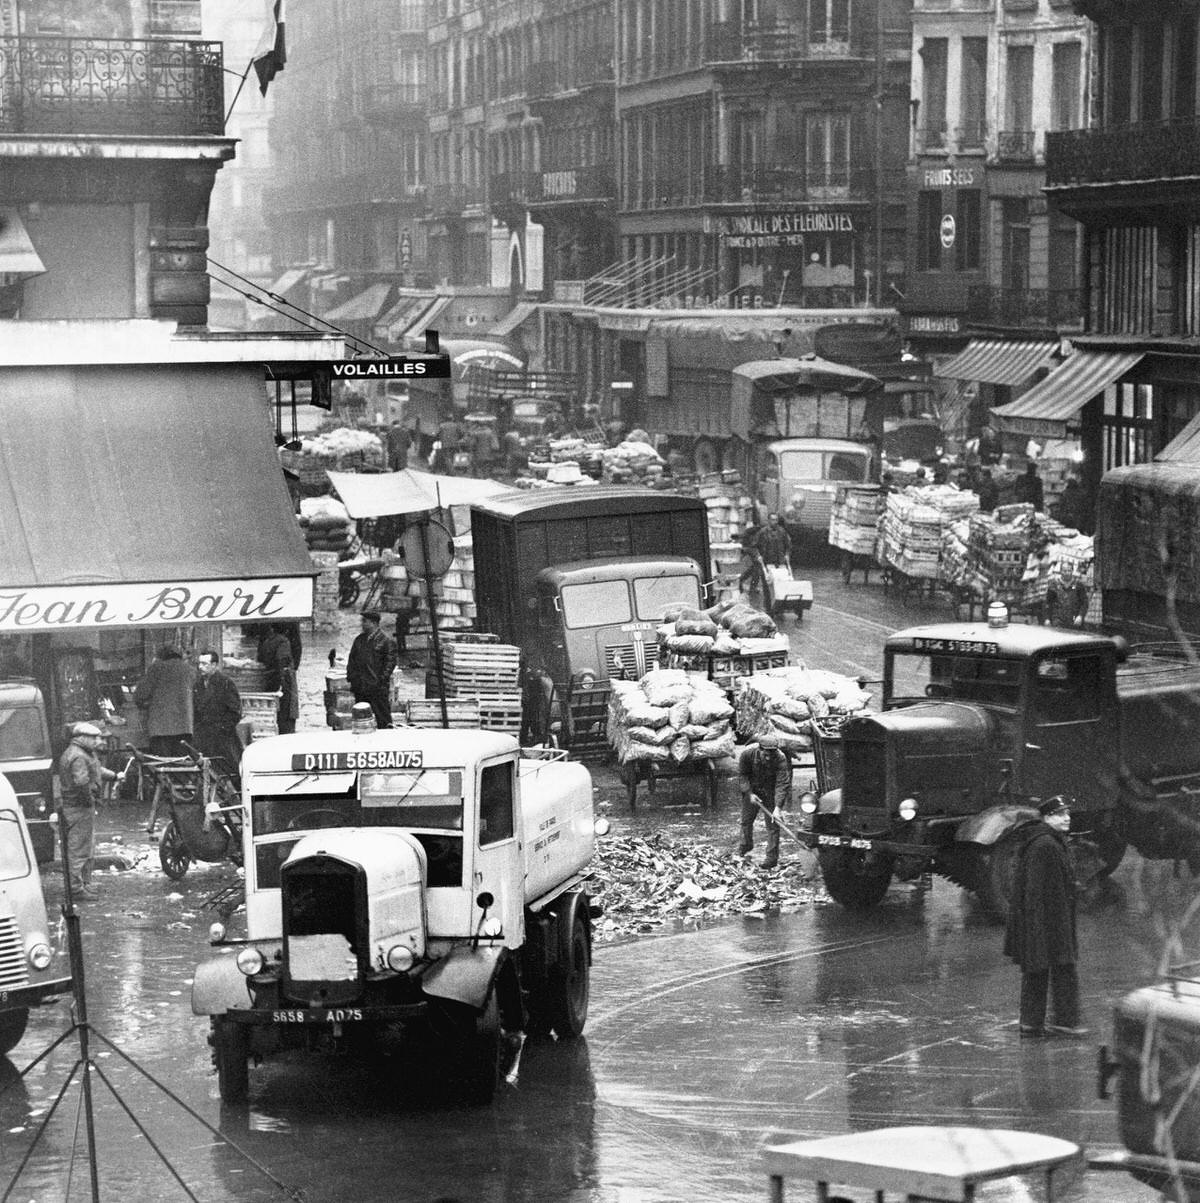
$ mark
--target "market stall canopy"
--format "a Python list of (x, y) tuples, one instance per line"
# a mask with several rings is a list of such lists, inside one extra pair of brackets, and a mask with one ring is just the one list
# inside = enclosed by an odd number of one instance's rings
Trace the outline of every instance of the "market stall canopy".
[(354, 519), (401, 515), (472, 503), (508, 491), (506, 486), (493, 480), (445, 475), (404, 469), (399, 472), (362, 474), (328, 470), (327, 475), (350, 515)]
[(307, 617), (311, 614), (313, 565), (294, 515), (273, 442), (260, 365), (164, 365), (0, 367), (0, 609), (0, 632), (89, 629)]
[(1073, 419), (1087, 402), (1139, 363), (1144, 355), (1139, 351), (1111, 352), (1077, 349), (1068, 359), (1016, 400), (991, 410), (1001, 420), (1003, 430), (1035, 437), (1064, 437), (1068, 420)]
[(1039, 369), (1051, 365), (1059, 349), (1058, 341), (1032, 340), (972, 339), (963, 351), (935, 369), (934, 375), (944, 378), (959, 379), (999, 385), (1020, 386), (1033, 377)]

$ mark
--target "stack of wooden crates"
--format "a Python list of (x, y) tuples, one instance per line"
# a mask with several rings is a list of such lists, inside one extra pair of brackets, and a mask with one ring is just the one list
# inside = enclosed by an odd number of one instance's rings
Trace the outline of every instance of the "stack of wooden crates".
[(712, 563), (711, 568), (715, 585), (714, 603), (735, 600), (739, 595), (738, 580), (743, 552), (741, 538), (753, 520), (753, 500), (746, 495), (739, 476), (735, 471), (703, 475), (699, 479), (697, 490), (706, 507)]
[[(477, 727), (519, 736), (521, 723), (521, 695), (519, 681), (520, 650), (515, 645), (500, 644), (495, 636), (483, 634), (446, 635), (442, 641), (442, 657), (447, 699), (453, 700), (464, 721), (450, 725), (467, 725), (467, 710), (456, 704), (474, 700), (477, 707)], [(441, 725), (440, 703), (434, 697), (415, 708), (424, 720), (427, 710), (433, 721), (414, 722), (414, 706), (409, 704), (409, 720), (412, 725)], [(428, 679), (431, 687), (436, 690), (436, 674)]]
[(314, 582), (314, 595), (312, 625), (314, 631), (336, 631), (338, 624), (339, 600), (339, 551), (310, 551), (310, 557), (318, 573)]
[(281, 695), (279, 691), (267, 691), (268, 671), (266, 667), (245, 667), (226, 665), (223, 669), (238, 688), (242, 703), (243, 719), (251, 724), (251, 738), (256, 739), (278, 734), (278, 708)]

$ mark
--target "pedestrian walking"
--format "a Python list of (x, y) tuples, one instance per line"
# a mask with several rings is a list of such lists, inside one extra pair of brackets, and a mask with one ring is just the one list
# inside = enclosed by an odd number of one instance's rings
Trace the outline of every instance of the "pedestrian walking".
[(347, 677), (355, 702), (365, 702), (371, 705), (378, 729), (391, 728), (390, 683), (397, 661), (396, 644), (380, 629), (381, 615), (378, 611), (363, 611), (361, 618), (361, 631), (352, 644), (347, 661)]
[(754, 823), (762, 805), (770, 813), (763, 816), (766, 835), (766, 850), (762, 868), (771, 869), (777, 867), (779, 856), (780, 828), (775, 820), (782, 817), (790, 800), (792, 781), (792, 769), (790, 758), (779, 746), (778, 736), (771, 731), (758, 735), (756, 742), (745, 749), (739, 757), (738, 767), (741, 786), (741, 841), (737, 849), (739, 857), (747, 855), (752, 851)]
[(789, 562), (792, 541), (780, 520), (779, 514), (773, 512), (768, 515), (767, 525), (759, 532), (756, 542), (756, 548), (764, 564), (771, 566), (786, 566)]
[[(1081, 1026), (1077, 958), (1075, 878), (1066, 836), (1070, 826), (1070, 802), (1059, 794), (1038, 804), (1038, 819), (1031, 819), (1017, 828), (1016, 836), (1021, 842), (1013, 880), (1003, 951), (1022, 969), (1019, 1028), (1021, 1038), (1037, 1038), (1049, 1035), (1084, 1036), (1088, 1030)], [(1045, 1023), (1048, 993), (1053, 1005), (1054, 1023)]]
[(764, 576), (761, 558), (757, 546), (758, 536), (763, 528), (751, 522), (742, 533), (740, 537), (742, 552), (741, 570), (738, 580), (738, 587), (741, 592), (748, 594), (763, 591)]
[(387, 431), (387, 448), (388, 466), (391, 471), (400, 471), (407, 468), (409, 451), (412, 444), (412, 435), (408, 429), (403, 426), (399, 420), (394, 420)]
[(258, 648), (257, 659), (267, 667), (267, 689), (280, 694), (277, 715), (277, 729), (279, 734), (295, 733), (299, 710), (298, 688), (292, 642), (289, 637), (287, 624), (280, 623), (271, 625)]
[(124, 776), (103, 766), (97, 753), (103, 738), (103, 732), (93, 724), (80, 721), (72, 726), (70, 743), (60, 756), (57, 768), (60, 791), (59, 819), (65, 833), (67, 874), (72, 898), (77, 901), (94, 901), (99, 896), (90, 886), (93, 865), (95, 808), (105, 781), (121, 781)]
[(135, 704), (146, 712), (146, 724), (151, 754), (162, 757), (179, 757), (187, 754), (183, 744), (192, 742), (194, 725), (193, 694), (196, 671), (183, 658), (178, 648), (164, 644), (144, 677), (136, 686), (134, 692)]
[(234, 680), (221, 670), (218, 654), (211, 650), (204, 650), (198, 658), (198, 674), (193, 693), (193, 706), (195, 725), (195, 746), (205, 756), (223, 762), (227, 769), (236, 774), (240, 764), (242, 745), (237, 733), (237, 726), (242, 716), (242, 704), (239, 690)]

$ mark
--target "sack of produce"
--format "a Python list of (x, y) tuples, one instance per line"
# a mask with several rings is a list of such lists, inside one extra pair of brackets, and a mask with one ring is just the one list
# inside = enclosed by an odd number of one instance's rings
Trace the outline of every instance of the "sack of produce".
[(712, 650), (714, 655), (730, 656), (739, 654), (741, 647), (741, 643), (726, 630), (721, 630), (714, 641)]
[(681, 701), (669, 706), (669, 714), (668, 725), (677, 731), (681, 731), (683, 727), (687, 725), (689, 720), (689, 702)]
[(633, 742), (649, 744), (656, 746), (668, 745), (676, 738), (678, 733), (667, 724), (657, 729), (641, 726), (633, 726), (625, 729), (627, 738)]
[(670, 758), (670, 753), (668, 747), (641, 743), (636, 741), (629, 741), (619, 753), (619, 762), (623, 764), (630, 761), (646, 760), (663, 762)]
[(691, 723), (687, 723), (680, 728), (680, 734), (684, 735), (690, 740), (697, 741), (709, 738), (709, 728), (703, 724)]
[(690, 722), (707, 725), (719, 721), (727, 721), (733, 716), (733, 708), (723, 693), (714, 688), (710, 690), (696, 691), (688, 707)]
[(676, 634), (682, 636), (692, 635), (713, 638), (717, 636), (719, 629), (716, 623), (709, 618), (702, 616), (693, 617), (679, 616), (675, 622)]
[(692, 743), (692, 757), (699, 759), (720, 759), (732, 756), (735, 751), (735, 739), (732, 731), (728, 731), (723, 735), (715, 739)]
[(661, 707), (653, 705), (643, 697), (631, 696), (624, 700), (624, 716), (629, 726), (642, 726), (656, 729), (668, 725), (669, 711), (666, 707)]
[(670, 755), (673, 760), (681, 764), (689, 758), (691, 751), (691, 742), (685, 735), (679, 735), (669, 746)]
[(748, 615), (740, 615), (729, 622), (728, 627), (732, 634), (737, 637), (764, 638), (777, 633), (777, 627), (773, 619), (765, 613), (760, 611), (754, 611)]
[(668, 638), (664, 643), (669, 652), (680, 655), (709, 655), (713, 649), (714, 639), (708, 636), (697, 634), (677, 634)]

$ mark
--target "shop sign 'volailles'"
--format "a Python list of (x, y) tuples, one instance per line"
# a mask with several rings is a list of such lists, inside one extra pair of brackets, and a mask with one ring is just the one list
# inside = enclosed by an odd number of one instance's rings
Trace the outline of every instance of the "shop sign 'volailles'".
[(383, 359), (362, 359), (330, 361), (326, 367), (332, 380), (358, 380), (363, 381), (424, 378), (428, 379), (447, 378), (451, 377), (450, 360), (448, 356), (402, 356)]

